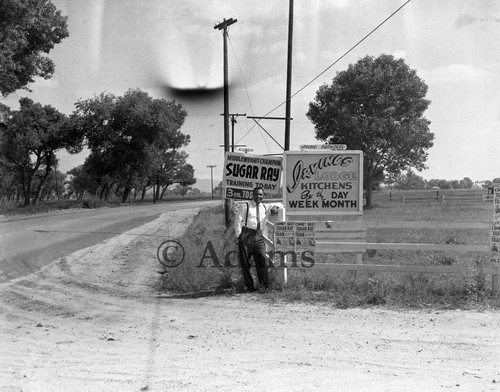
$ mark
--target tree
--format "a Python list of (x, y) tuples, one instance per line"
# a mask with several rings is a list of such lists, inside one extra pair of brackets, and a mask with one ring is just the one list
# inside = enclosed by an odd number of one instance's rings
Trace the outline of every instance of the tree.
[(468, 177), (464, 177), (464, 179), (460, 180), (460, 187), (463, 189), (471, 189), (473, 185), (473, 181)]
[(1, 103), (0, 104), (0, 129), (5, 128), (6, 128), (7, 120), (9, 116), (10, 108), (7, 106)]
[(188, 154), (183, 151), (171, 150), (166, 150), (162, 151), (158, 149), (155, 150), (159, 153), (156, 154), (157, 159), (152, 159), (151, 173), (149, 177), (149, 183), (155, 186), (154, 200), (162, 200), (163, 197), (168, 187), (175, 183), (177, 178), (178, 178), (177, 173), (187, 162)]
[(405, 62), (390, 55), (382, 55), (377, 58), (367, 56), (336, 75), (331, 85), (323, 84), (318, 90), (314, 101), (310, 103), (307, 115), (315, 126), (317, 139), (333, 144), (346, 144), (351, 150), (362, 150), (364, 154), (364, 184), (367, 207), (371, 206), (371, 197), (375, 177), (382, 175), (395, 175), (412, 167), (418, 170), (424, 169), (427, 156), (426, 150), (433, 146), (434, 134), (429, 131), (429, 121), (422, 115), (431, 102), (425, 98), (427, 86)]
[(49, 105), (42, 105), (27, 98), (20, 98), (20, 110), (12, 111), (7, 121), (6, 126), (0, 133), (0, 164), (10, 172), (16, 173), (22, 187), (25, 205), (36, 204), (40, 198), (41, 192), (50, 173), (57, 163), (56, 153), (58, 149), (78, 150), (81, 145), (81, 138), (67, 128), (67, 117)]
[[(78, 102), (71, 119), (75, 133), (85, 136), (91, 153), (87, 160), (89, 169), (93, 168), (101, 187), (101, 196), (114, 185), (118, 185), (122, 190), (122, 200), (126, 202), (132, 189), (160, 185), (162, 181), (159, 177), (166, 171), (171, 171), (177, 162), (175, 158), (179, 148), (188, 144), (190, 140), (189, 135), (183, 134), (180, 130), (187, 114), (180, 104), (162, 99), (153, 99), (148, 94), (137, 89), (131, 89), (122, 97), (116, 97), (110, 94), (102, 94), (92, 99)], [(174, 166), (169, 165), (172, 159)]]
[(427, 182), (428, 187), (433, 188), (439, 188), (439, 185), (441, 181), (444, 181), (440, 179), (432, 179)]
[(425, 189), (426, 185), (424, 179), (420, 176), (414, 174), (410, 168), (406, 174), (401, 174), (395, 177), (395, 183), (396, 189), (405, 190), (418, 190)]
[(438, 186), (441, 189), (450, 189), (452, 188), (451, 183), (444, 179), (440, 180), (439, 179)]
[[(59, 200), (64, 197), (65, 191), (66, 179), (66, 175), (58, 170), (53, 170), (45, 181), (45, 183), (42, 188), (39, 199), (42, 200), (50, 200), (55, 199)], [(36, 178), (38, 179), (43, 178), (43, 173), (39, 173), (42, 175)], [(56, 172), (57, 174), (57, 180), (56, 177)]]
[(184, 197), (192, 188), (190, 185), (185, 185), (185, 186), (179, 183), (176, 186), (174, 189), (174, 193)]
[(53, 61), (42, 53), (48, 54), (58, 43), (68, 36), (67, 17), (62, 15), (49, 0), (1, 0), (0, 6), (0, 92), (3, 97), (19, 89), (24, 88), (34, 81), (34, 77), (41, 77), (45, 79), (50, 79), (54, 73), (55, 67)]
[(181, 195), (183, 196), (192, 189), (192, 185), (196, 183), (196, 179), (194, 177), (194, 167), (190, 164), (185, 164), (180, 167), (176, 170), (175, 177), (175, 181), (182, 189)]
[(77, 200), (82, 200), (87, 192), (94, 194), (97, 190), (98, 184), (93, 177), (86, 169), (85, 164), (76, 167), (67, 172), (69, 177), (68, 182), (68, 189), (69, 199), (75, 193)]
[(223, 192), (224, 186), (222, 181), (220, 181), (213, 190), (213, 194), (217, 196), (221, 196)]
[(19, 194), (19, 185), (18, 187), (19, 182), (16, 176), (16, 173), (9, 171), (4, 167), (0, 164), (0, 202), (11, 201), (15, 199)]

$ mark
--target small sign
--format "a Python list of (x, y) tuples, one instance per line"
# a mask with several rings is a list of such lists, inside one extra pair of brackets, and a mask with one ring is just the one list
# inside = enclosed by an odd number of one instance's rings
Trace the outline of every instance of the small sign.
[(302, 252), (308, 250), (313, 251), (315, 247), (315, 232), (316, 222), (312, 221), (308, 222), (290, 221), (285, 222), (275, 222), (275, 251), (289, 251)]
[(275, 195), (279, 193), (280, 187), (282, 167), (282, 157), (276, 157), (253, 155), (231, 152), (226, 152), (223, 179), (223, 186), (225, 190), (225, 198), (249, 200), (252, 199), (252, 192), (254, 188), (259, 187), (263, 189), (264, 193)]
[(300, 149), (301, 151), (310, 150), (345, 150), (347, 149), (347, 145), (343, 144), (323, 144), (321, 145), (300, 145)]

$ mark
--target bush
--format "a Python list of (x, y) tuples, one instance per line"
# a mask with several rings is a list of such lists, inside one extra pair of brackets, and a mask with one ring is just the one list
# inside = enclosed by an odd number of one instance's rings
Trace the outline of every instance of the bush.
[(103, 202), (99, 199), (91, 197), (89, 198), (87, 198), (82, 201), (82, 208), (92, 209), (99, 208), (103, 206)]

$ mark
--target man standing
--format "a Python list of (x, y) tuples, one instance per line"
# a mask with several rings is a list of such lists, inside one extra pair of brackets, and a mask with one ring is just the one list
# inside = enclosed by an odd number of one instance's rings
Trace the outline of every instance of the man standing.
[(235, 232), (238, 242), (239, 259), (246, 287), (249, 292), (255, 291), (255, 285), (250, 270), (250, 261), (252, 256), (254, 259), (258, 280), (260, 285), (266, 290), (269, 286), (269, 280), (268, 267), (266, 261), (266, 257), (265, 244), (262, 232), (265, 228), (267, 219), (271, 213), (276, 213), (279, 208), (284, 206), (280, 203), (266, 204), (262, 203), (263, 195), (263, 191), (260, 187), (253, 190), (253, 200), (241, 204), (235, 219)]

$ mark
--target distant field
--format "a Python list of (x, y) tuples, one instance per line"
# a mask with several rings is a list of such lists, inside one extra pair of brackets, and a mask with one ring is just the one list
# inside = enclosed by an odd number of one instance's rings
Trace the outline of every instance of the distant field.
[[(435, 306), (456, 307), (485, 305), (494, 307), (498, 300), (491, 297), (491, 275), (486, 275), (481, 272), (481, 265), (489, 264), (489, 254), (484, 252), (376, 250), (364, 252), (363, 257), (363, 264), (387, 265), (460, 266), (460, 273), (444, 273), (438, 274), (420, 273), (367, 272), (324, 270), (289, 270), (288, 291), (292, 297), (303, 298), (321, 298), (333, 301), (340, 306), (348, 306), (368, 304), (389, 304), (397, 306)], [(489, 243), (489, 230), (483, 226), (493, 223), (493, 202), (449, 203), (403, 203), (378, 200), (375, 204), (375, 208), (364, 210), (364, 220), (375, 222), (404, 222), (404, 226), (411, 227), (411, 222), (435, 222), (443, 226), (448, 223), (452, 226), (456, 223), (459, 228), (436, 228), (432, 229), (412, 228), (367, 228), (367, 242), (385, 243), (390, 242), (432, 244), (484, 245)], [(351, 253), (316, 254), (315, 258), (318, 263), (326, 262), (339, 264), (356, 263), (355, 255)]]
[[(466, 245), (489, 244), (489, 230), (484, 228), (473, 228), (475, 223), (483, 223), (488, 224), (493, 223), (493, 206), (491, 201), (476, 203), (448, 203), (444, 204), (436, 203), (413, 203), (405, 204), (386, 202), (380, 202), (376, 208), (364, 211), (364, 221), (401, 221), (410, 222), (415, 221), (457, 224), (455, 228), (413, 228), (371, 229), (367, 230), (367, 242), (398, 242), (432, 244), (459, 244)], [(489, 258), (488, 254), (480, 252), (441, 252), (403, 251), (377, 251), (373, 257), (364, 257), (369, 262), (394, 261), (404, 264), (419, 263), (425, 265), (462, 263), (473, 263), (477, 261), (486, 262)]]
[(400, 190), (388, 191), (388, 190), (373, 192), (372, 197), (372, 202), (375, 203), (379, 201), (403, 201), (403, 197), (419, 199), (424, 198), (430, 201), (434, 200), (438, 201), (442, 200), (442, 196), (453, 198), (471, 199), (481, 203), (483, 199), (483, 195), (488, 193), (488, 189), (464, 189), (432, 190)]

